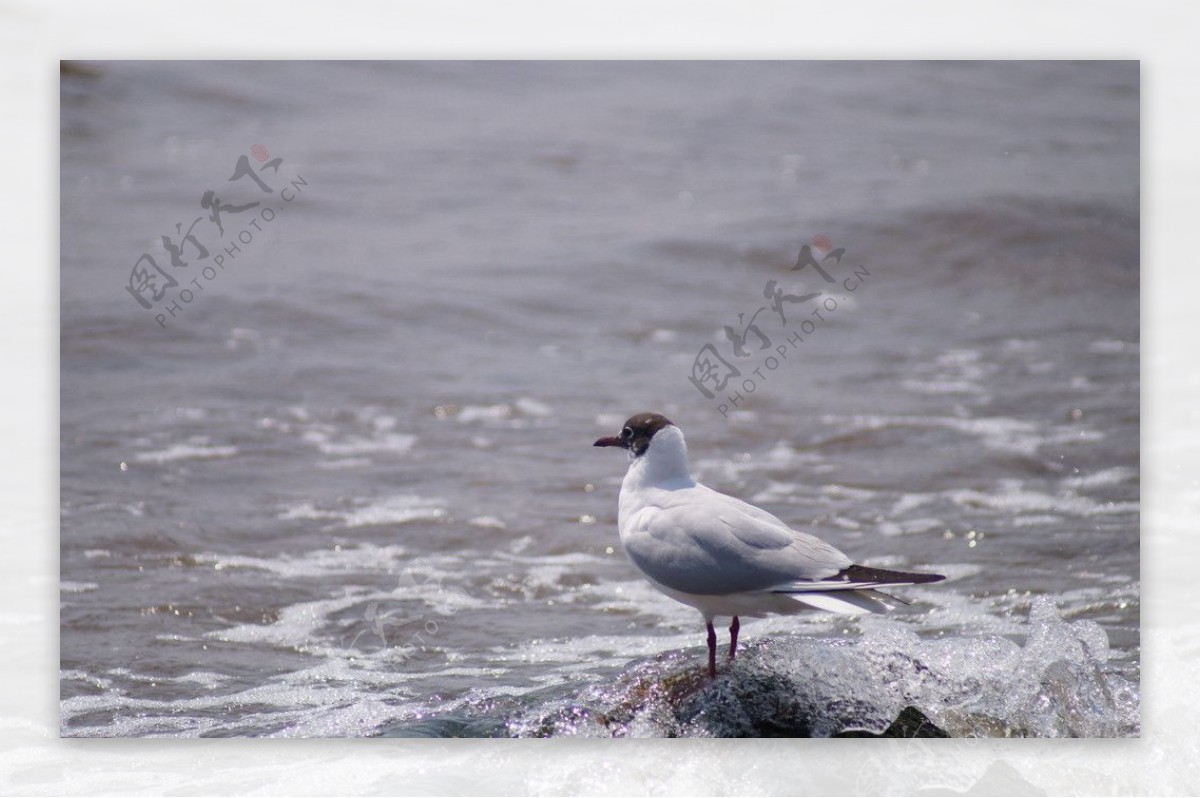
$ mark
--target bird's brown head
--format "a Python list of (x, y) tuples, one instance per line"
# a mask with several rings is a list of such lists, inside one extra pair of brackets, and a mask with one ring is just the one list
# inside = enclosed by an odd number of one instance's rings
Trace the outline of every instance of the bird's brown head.
[(661, 414), (649, 412), (643, 412), (630, 417), (625, 423), (618, 436), (603, 437), (595, 441), (594, 446), (601, 447), (613, 446), (628, 450), (635, 456), (641, 456), (649, 446), (651, 440), (658, 431), (669, 426), (673, 426), (672, 422)]

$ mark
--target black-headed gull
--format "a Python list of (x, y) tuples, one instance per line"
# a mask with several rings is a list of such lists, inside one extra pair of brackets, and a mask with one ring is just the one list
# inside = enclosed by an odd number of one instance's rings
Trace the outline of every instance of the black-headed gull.
[(629, 418), (618, 436), (601, 438), (593, 445), (621, 447), (629, 452), (629, 467), (620, 491), (618, 520), (620, 541), (631, 561), (654, 587), (673, 599), (699, 610), (706, 621), (709, 674), (715, 678), (717, 640), (713, 622), (716, 617), (731, 617), (729, 660), (736, 658), (739, 616), (760, 617), (769, 613), (793, 613), (812, 608), (848, 614), (885, 611), (891, 608), (877, 589), (940, 581), (944, 575), (905, 572), (859, 566), (836, 548), (811, 535), (792, 529), (768, 512), (699, 484), (690, 475), (686, 442), (680, 429), (659, 413), (640, 413)]

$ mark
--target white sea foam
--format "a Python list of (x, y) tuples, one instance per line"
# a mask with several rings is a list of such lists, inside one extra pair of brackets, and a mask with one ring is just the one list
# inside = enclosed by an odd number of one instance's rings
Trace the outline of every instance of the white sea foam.
[(820, 490), (823, 495), (836, 499), (844, 499), (856, 502), (865, 501), (874, 497), (877, 492), (861, 488), (857, 488), (831, 483), (822, 486)]
[(751, 496), (750, 501), (755, 504), (761, 504), (785, 500), (793, 496), (796, 492), (796, 485), (790, 483), (786, 483), (770, 480), (766, 487)]
[(1059, 524), (1063, 520), (1061, 516), (1048, 514), (1035, 514), (1031, 515), (1020, 515), (1013, 518), (1012, 522), (1015, 527), (1027, 527)]
[(544, 418), (553, 415), (552, 406), (531, 397), (520, 397), (509, 403), (500, 403), (489, 405), (466, 405), (459, 409), (455, 419), (461, 423), (493, 423), (521, 417), (530, 418)]
[(1137, 479), (1138, 473), (1135, 468), (1118, 466), (1087, 473), (1067, 477), (1062, 480), (1062, 484), (1067, 487), (1079, 489), (1085, 489), (1120, 484)]
[(412, 495), (402, 495), (387, 498), (383, 500), (343, 514), (346, 526), (351, 528), (376, 525), (401, 524), (419, 520), (437, 521), (446, 517), (447, 513), (443, 502), (439, 499), (428, 499)]
[(1139, 350), (1139, 343), (1104, 339), (1092, 342), (1089, 346), (1089, 351), (1098, 354), (1116, 354), (1137, 353)]
[(550, 417), (553, 413), (552, 408), (546, 403), (527, 397), (520, 397), (514, 403), (514, 409), (518, 412), (525, 415), (533, 417)]
[(890, 513), (894, 516), (899, 516), (912, 510), (929, 503), (935, 499), (934, 495), (923, 493), (904, 493), (894, 504)]
[(278, 620), (269, 624), (243, 624), (207, 633), (211, 638), (228, 642), (241, 642), (302, 649), (317, 643), (319, 639), (316, 633), (326, 622), (330, 614), (358, 604), (362, 601), (361, 593), (338, 598), (324, 599), (291, 605), (280, 610)]
[(456, 416), (456, 420), (462, 423), (471, 423), (483, 421), (496, 421), (509, 418), (513, 412), (512, 406), (505, 403), (490, 405), (467, 405), (461, 408)]
[(1029, 512), (1036, 514), (1056, 513), (1084, 517), (1135, 512), (1139, 511), (1139, 502), (1099, 502), (1088, 497), (1069, 494), (1052, 495), (1022, 488), (1020, 481), (1004, 480), (995, 492), (983, 492), (972, 489), (953, 490), (945, 493), (953, 502), (963, 507), (992, 509), (1013, 513)]
[(336, 546), (295, 554), (284, 554), (272, 557), (258, 557), (242, 555), (203, 553), (195, 555), (196, 562), (203, 565), (210, 565), (216, 570), (239, 569), (252, 569), (266, 571), (288, 579), (310, 578), (354, 572), (390, 572), (397, 567), (415, 560), (405, 547), (397, 545), (378, 546), (367, 543), (353, 546)]
[(302, 437), (307, 442), (315, 446), (324, 454), (343, 457), (355, 455), (387, 453), (392, 454), (404, 454), (410, 451), (418, 439), (415, 435), (390, 432), (385, 429), (370, 437), (355, 435), (336, 437), (334, 432), (325, 427), (306, 430)]
[(878, 524), (878, 529), (881, 534), (888, 537), (911, 534), (918, 534), (945, 527), (945, 522), (935, 517), (927, 517), (925, 518), (908, 519), (903, 521), (885, 521)]
[(398, 525), (422, 520), (439, 521), (448, 517), (444, 501), (437, 498), (428, 498), (410, 494), (404, 494), (384, 498), (376, 501), (349, 508), (334, 508), (326, 509), (318, 507), (311, 502), (304, 502), (284, 508), (277, 517), (283, 520), (328, 520), (337, 521), (347, 528), (383, 525)]
[(160, 450), (139, 452), (134, 455), (135, 461), (161, 465), (170, 462), (185, 460), (193, 460), (234, 457), (238, 452), (238, 448), (234, 446), (218, 446), (210, 445), (207, 437), (200, 436), (191, 438), (187, 442), (175, 444)]
[[(113, 691), (97, 695), (77, 696), (63, 700), (60, 707), (64, 734), (87, 735), (88, 727), (68, 726), (73, 717), (114, 711), (118, 716), (102, 729), (105, 735), (155, 737), (159, 736), (192, 737), (220, 728), (227, 733), (264, 734), (271, 736), (305, 736), (324, 733), (366, 736), (399, 713), (394, 706), (386, 707), (362, 691), (359, 682), (370, 681), (370, 672), (349, 667), (335, 661), (306, 670), (297, 671), (258, 686), (230, 693), (206, 691), (193, 698), (165, 700), (132, 698)], [(223, 713), (230, 706), (256, 706), (264, 709), (231, 726)], [(390, 679), (389, 690), (396, 697), (405, 695), (404, 687)]]
[(316, 468), (324, 470), (339, 470), (368, 467), (373, 463), (369, 458), (355, 457), (332, 460), (326, 460), (318, 461), (315, 465)]

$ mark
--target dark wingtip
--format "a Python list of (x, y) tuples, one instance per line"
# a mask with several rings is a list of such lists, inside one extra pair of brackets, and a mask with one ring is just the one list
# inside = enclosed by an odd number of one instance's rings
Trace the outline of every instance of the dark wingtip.
[(918, 573), (866, 567), (857, 564), (853, 564), (832, 577), (822, 581), (876, 582), (882, 584), (924, 584), (942, 581), (946, 579), (944, 575), (929, 573)]

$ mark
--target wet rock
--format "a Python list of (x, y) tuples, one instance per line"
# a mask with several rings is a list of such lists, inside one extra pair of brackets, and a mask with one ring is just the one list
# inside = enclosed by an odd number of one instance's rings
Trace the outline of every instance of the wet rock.
[(914, 707), (910, 706), (904, 709), (893, 723), (881, 733), (877, 734), (861, 730), (848, 730), (834, 734), (833, 737), (841, 737), (860, 738), (864, 737), (887, 738), (946, 738), (951, 737), (948, 733), (938, 727), (919, 710)]
[(950, 736), (915, 707), (900, 708), (865, 689), (861, 697), (847, 697), (835, 690), (813, 670), (804, 670), (805, 679), (777, 669), (759, 650), (712, 681), (688, 652), (674, 652), (633, 664), (612, 683), (589, 686), (579, 693), (533, 707), (509, 719), (508, 728), (512, 736), (701, 737), (790, 737), (879, 736), (885, 737)]
[(1107, 668), (1107, 639), (1092, 620), (1065, 622), (1047, 599), (1034, 601), (1022, 643), (999, 635), (929, 639), (887, 619), (861, 622), (864, 631), (858, 638), (765, 637), (748, 644), (734, 664), (724, 663), (716, 680), (708, 678), (703, 647), (669, 652), (629, 663), (617, 676), (580, 684), (568, 683), (521, 694), (493, 697), (458, 708), (454, 724), (425, 722), (405, 733), (529, 737), (582, 736), (589, 737), (1090, 737), (1135, 735), (1139, 727), (1138, 683)]

